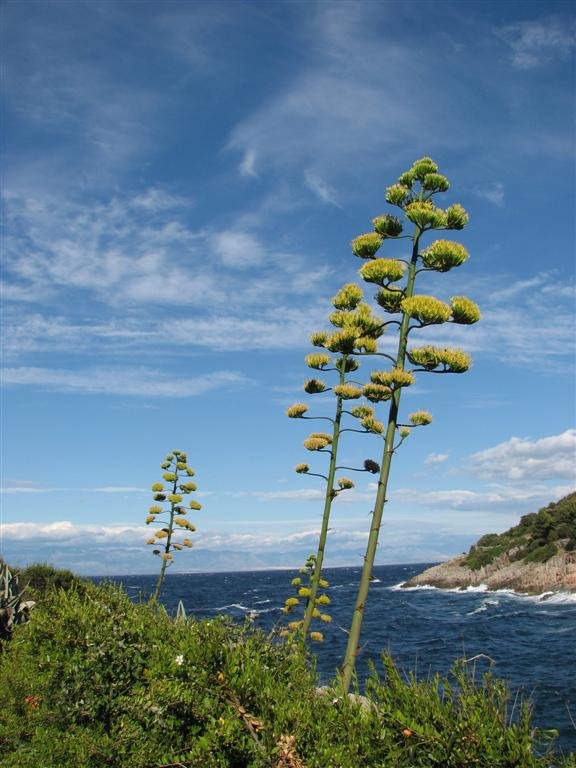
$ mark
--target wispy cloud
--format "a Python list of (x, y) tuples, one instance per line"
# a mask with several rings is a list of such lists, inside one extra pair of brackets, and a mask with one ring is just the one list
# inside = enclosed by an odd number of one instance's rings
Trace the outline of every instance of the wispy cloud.
[(485, 199), (498, 207), (502, 207), (504, 204), (504, 193), (505, 191), (503, 183), (499, 182), (492, 182), (481, 187), (477, 187), (474, 191), (477, 196)]
[(424, 462), (426, 465), (430, 465), (434, 466), (444, 462), (449, 458), (449, 453), (436, 453), (432, 452), (425, 458)]
[(233, 268), (245, 268), (260, 264), (264, 259), (266, 254), (264, 249), (257, 237), (250, 233), (245, 231), (239, 231), (227, 230), (213, 235), (211, 242), (214, 248), (216, 254), (224, 265)]
[(254, 150), (248, 149), (244, 154), (241, 161), (239, 165), (239, 171), (241, 176), (248, 177), (257, 177), (256, 166), (256, 154)]
[(31, 386), (53, 391), (132, 396), (163, 397), (192, 397), (200, 395), (217, 388), (235, 388), (247, 386), (250, 382), (243, 374), (231, 371), (218, 371), (194, 378), (178, 378), (161, 371), (145, 368), (88, 368), (79, 371), (30, 367), (7, 368), (3, 372), (3, 382), (5, 386)]
[(336, 207), (340, 207), (335, 190), (334, 190), (317, 174), (308, 168), (304, 173), (304, 179), (307, 187), (323, 202), (332, 205)]
[(496, 510), (521, 512), (526, 511), (535, 511), (534, 507), (562, 497), (573, 490), (573, 486), (560, 486), (534, 485), (524, 488), (501, 486), (485, 491), (473, 491), (466, 489), (429, 490), (397, 489), (391, 495), (391, 501), (417, 505), (423, 507), (446, 510), (477, 511)]
[(523, 70), (528, 70), (543, 66), (554, 62), (568, 59), (576, 48), (576, 25), (572, 17), (564, 18), (557, 16), (528, 21), (523, 21), (516, 24), (509, 25), (501, 29), (500, 33), (511, 49), (510, 58), (512, 65), (516, 68)]
[(28, 494), (63, 493), (76, 493), (80, 492), (85, 493), (126, 494), (134, 493), (138, 494), (145, 493), (149, 493), (149, 489), (133, 486), (108, 486), (88, 488), (73, 488), (51, 487), (44, 487), (35, 485), (30, 481), (20, 481), (17, 483), (8, 483), (4, 486), (0, 488), (0, 493), (5, 494)]
[[(475, 355), (484, 355), (510, 366), (530, 367), (538, 375), (570, 375), (574, 364), (573, 345), (575, 322), (573, 310), (574, 294), (573, 278), (567, 275), (562, 282), (559, 273), (543, 272), (521, 279), (510, 279), (506, 274), (487, 282), (474, 277), (469, 283), (464, 274), (460, 282), (457, 275), (453, 292), (468, 295), (479, 303), (482, 313), (482, 321), (470, 327), (447, 325), (428, 328), (425, 335), (414, 334), (412, 344), (433, 343), (439, 345), (461, 346)], [(494, 284), (504, 287), (494, 288)]]
[[(245, 315), (247, 309), (277, 306), (279, 299), (296, 294), (311, 294), (326, 275), (327, 267), (317, 264), (313, 270), (307, 269), (305, 255), (279, 249), (275, 241), (267, 242), (259, 232), (241, 227), (191, 229), (186, 216), (189, 206), (182, 198), (153, 186), (133, 194), (105, 201), (83, 200), (51, 200), (49, 196), (27, 197), (9, 193), (7, 199), (8, 235), (6, 239), (6, 259), (4, 297), (30, 301), (55, 300), (62, 291), (80, 291), (93, 300), (116, 307), (127, 302), (137, 306), (188, 305), (208, 313), (225, 308), (229, 312), (236, 309)], [(247, 280), (240, 296), (235, 269), (258, 266), (258, 273)]]

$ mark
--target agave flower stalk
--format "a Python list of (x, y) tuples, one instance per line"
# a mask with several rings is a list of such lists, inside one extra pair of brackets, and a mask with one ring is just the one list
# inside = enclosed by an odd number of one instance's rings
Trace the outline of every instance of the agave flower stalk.
[[(338, 384), (330, 388), (321, 380), (310, 378), (303, 387), (308, 394), (315, 394), (332, 390), (336, 398), (335, 417), (314, 417), (306, 415), (309, 407), (303, 403), (297, 403), (289, 407), (286, 412), (289, 417), (306, 419), (319, 418), (330, 422), (332, 426), (331, 433), (314, 432), (304, 442), (304, 446), (310, 451), (329, 453), (330, 458), (327, 475), (310, 472), (310, 465), (302, 463), (296, 466), (296, 473), (322, 477), (326, 483), (321, 529), (316, 554), (313, 559), (313, 571), (306, 595), (307, 601), (301, 628), (304, 638), (309, 636), (311, 623), (317, 608), (318, 592), (322, 580), (322, 570), (329, 527), (332, 504), (339, 493), (355, 486), (348, 478), (336, 479), (338, 447), (345, 401), (356, 400), (362, 396), (362, 388), (346, 379), (347, 374), (356, 371), (359, 366), (353, 355), (377, 350), (377, 341), (384, 329), (384, 324), (373, 315), (368, 305), (362, 302), (362, 289), (356, 284), (346, 284), (331, 301), (336, 310), (330, 316), (330, 321), (337, 330), (330, 333), (321, 331), (312, 334), (311, 340), (314, 345), (340, 355), (334, 361), (328, 353), (309, 354), (305, 360), (310, 368), (323, 371), (334, 371), (338, 373)], [(372, 431), (367, 427), (362, 431)]]
[[(183, 505), (184, 497), (197, 490), (197, 486), (191, 479), (195, 474), (194, 470), (188, 466), (186, 454), (178, 450), (174, 450), (161, 465), (164, 482), (156, 482), (151, 487), (155, 504), (150, 507), (145, 521), (147, 525), (161, 525), (147, 541), (147, 545), (155, 545), (160, 547), (153, 550), (153, 554), (161, 558), (162, 562), (159, 577), (150, 601), (155, 602), (159, 599), (167, 568), (172, 564), (174, 557), (173, 553), (194, 546), (189, 534), (196, 531), (196, 526), (186, 517), (188, 510)], [(201, 510), (201, 504), (195, 500), (190, 500), (188, 507), (193, 510)]]
[[(433, 196), (449, 189), (449, 181), (437, 172), (438, 166), (428, 157), (414, 162), (412, 169), (401, 175), (397, 184), (387, 188), (387, 203), (398, 206), (413, 228), (410, 260), (395, 260), (376, 258), (376, 254), (386, 239), (398, 237), (404, 228), (402, 222), (396, 216), (382, 216), (374, 219), (374, 232), (359, 236), (352, 243), (353, 254), (368, 261), (359, 272), (363, 278), (380, 286), (375, 300), (388, 314), (400, 314), (397, 349), (392, 370), (372, 372), (370, 384), (364, 387), (364, 395), (374, 403), (387, 401), (389, 405), (382, 460), (367, 546), (345, 654), (341, 670), (341, 683), (344, 691), (348, 691), (354, 674), (362, 624), (377, 548), (393, 455), (408, 436), (412, 428), (429, 424), (432, 418), (426, 410), (410, 414), (410, 424), (400, 424), (399, 417), (402, 389), (414, 381), (413, 371), (444, 373), (460, 373), (469, 369), (470, 358), (462, 350), (438, 349), (432, 346), (408, 350), (409, 333), (414, 329), (449, 322), (471, 324), (481, 318), (475, 303), (466, 297), (453, 297), (450, 305), (431, 296), (415, 295), (415, 284), (418, 273), (428, 271), (445, 272), (464, 263), (469, 256), (463, 245), (445, 240), (438, 240), (421, 253), (420, 242), (423, 235), (430, 230), (462, 230), (469, 219), (466, 212), (458, 203), (443, 210), (434, 205)], [(406, 360), (416, 366), (412, 371), (405, 370)], [(402, 276), (406, 280), (403, 287), (396, 285)]]
[[(309, 555), (304, 567), (300, 568), (300, 575), (292, 579), (291, 584), (295, 591), (295, 595), (286, 599), (282, 611), (287, 614), (291, 614), (302, 606), (301, 600), (305, 600), (304, 615), (303, 619), (296, 619), (289, 622), (287, 628), (280, 630), (280, 636), (288, 638), (290, 643), (296, 636), (307, 637), (316, 642), (322, 642), (324, 638), (323, 632), (319, 630), (309, 631), (311, 620), (318, 620), (325, 623), (330, 623), (332, 618), (325, 610), (325, 606), (330, 605), (330, 599), (326, 593), (330, 583), (322, 577), (317, 580), (315, 596), (312, 601), (312, 587), (315, 577), (318, 572), (316, 555)], [(311, 617), (307, 624), (308, 629), (304, 632), (306, 614), (310, 606), (312, 606)]]

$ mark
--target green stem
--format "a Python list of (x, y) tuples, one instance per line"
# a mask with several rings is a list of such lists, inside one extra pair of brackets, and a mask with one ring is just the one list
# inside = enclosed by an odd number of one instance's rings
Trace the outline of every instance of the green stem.
[[(330, 463), (327, 479), (324, 509), (313, 577), (310, 587), (310, 593), (306, 607), (302, 628), (304, 639), (308, 636), (316, 601), (322, 569), (332, 503), (335, 497), (334, 490), (334, 483), (336, 468), (337, 453), (343, 406), (342, 396), (337, 396), (336, 415), (334, 419)], [(342, 364), (339, 371), (340, 375), (339, 385), (345, 384), (345, 372), (347, 355), (342, 355)]]
[[(372, 520), (358, 591), (341, 672), (341, 683), (344, 693), (348, 692), (354, 675), (363, 619), (377, 548), (384, 506), (387, 500), (386, 495), (392, 457), (395, 451), (394, 444), (402, 388), (396, 388), (391, 399), (382, 462)], [(403, 370), (405, 361), (410, 319), (405, 312), (401, 321), (397, 354), (395, 366)], [(413, 295), (420, 235), (423, 233), (417, 228), (413, 241), (412, 257), (410, 262), (405, 292), (406, 298)]]
[[(162, 558), (162, 564), (158, 580), (153, 594), (150, 600), (154, 603), (158, 602), (165, 575), (169, 560)], [(169, 522), (168, 523), (168, 533), (164, 549), (165, 554), (169, 553), (174, 528), (175, 506), (176, 506), (175, 502), (171, 502)], [(174, 466), (175, 481), (173, 481), (172, 494), (176, 494), (178, 482), (178, 470), (176, 466)]]

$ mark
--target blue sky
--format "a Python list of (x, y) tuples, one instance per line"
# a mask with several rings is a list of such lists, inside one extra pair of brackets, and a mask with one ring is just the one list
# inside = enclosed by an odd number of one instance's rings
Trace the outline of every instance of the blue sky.
[[(161, 477), (159, 465), (172, 448), (188, 451), (202, 502), (195, 548), (177, 557), (174, 570), (296, 566), (315, 548), (322, 507), (320, 481), (294, 474), (293, 465), (307, 460), (320, 472), (325, 457), (309, 455), (301, 445), (310, 424), (286, 419), (285, 407), (303, 398), (309, 332), (325, 327), (331, 298), (344, 282), (358, 281), (359, 260), (350, 253), (350, 239), (370, 229), (372, 217), (386, 211), (385, 188), (422, 155), (432, 155), (452, 184), (445, 203), (460, 202), (470, 213), (470, 224), (457, 238), (470, 251), (470, 261), (446, 275), (424, 276), (421, 290), (445, 298), (466, 293), (482, 307), (483, 321), (472, 327), (450, 326), (431, 336), (470, 351), (474, 368), (464, 376), (422, 376), (403, 398), (406, 411), (423, 408), (434, 413), (434, 424), (413, 434), (395, 458), (377, 562), (425, 562), (462, 552), (482, 533), (502, 530), (575, 487), (574, 316), (574, 13), (568, 2), (171, 2), (4, 2), (3, 273), (2, 556), (15, 564), (44, 560), (85, 573), (155, 572), (157, 564), (144, 545), (150, 484)], [(370, 477), (358, 474), (356, 487), (336, 501), (326, 564), (361, 564), (374, 492)], [(343, 465), (381, 456), (377, 437), (352, 436), (342, 446)], [(309, 404), (320, 414), (331, 402), (322, 396)]]

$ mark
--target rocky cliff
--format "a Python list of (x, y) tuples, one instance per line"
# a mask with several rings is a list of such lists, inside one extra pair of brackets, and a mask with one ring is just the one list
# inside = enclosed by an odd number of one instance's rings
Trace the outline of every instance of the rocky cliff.
[(430, 568), (406, 582), (402, 587), (410, 587), (427, 585), (442, 588), (463, 588), (485, 584), (490, 590), (503, 589), (512, 589), (518, 592), (540, 594), (550, 591), (576, 592), (576, 552), (561, 552), (543, 563), (512, 561), (507, 554), (501, 555), (488, 565), (475, 569), (463, 565), (466, 555), (459, 556), (447, 562)]
[(463, 588), (484, 584), (491, 590), (506, 588), (521, 592), (540, 594), (549, 591), (561, 591), (576, 592), (576, 493), (572, 493), (535, 513), (524, 515), (520, 520), (519, 524), (501, 534), (486, 534), (465, 554), (427, 570), (406, 582), (403, 586), (410, 587), (427, 585), (443, 588)]

